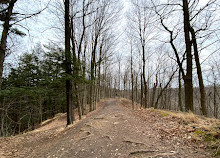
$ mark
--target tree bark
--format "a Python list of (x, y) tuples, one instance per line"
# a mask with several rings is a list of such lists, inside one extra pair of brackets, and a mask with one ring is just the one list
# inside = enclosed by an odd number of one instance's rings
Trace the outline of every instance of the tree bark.
[(179, 70), (178, 83), (179, 81), (178, 95), (178, 104), (180, 111), (183, 111), (182, 102), (182, 89), (181, 76), (181, 70)]
[(141, 101), (141, 107), (143, 107), (143, 75), (141, 73), (140, 77), (141, 75), (141, 99), (140, 97)]
[[(82, 112), (83, 116), (85, 114), (85, 110), (87, 102), (87, 88), (86, 90), (87, 85), (88, 84), (84, 83), (83, 84), (82, 88), (83, 86), (82, 101)], [(86, 78), (86, 52), (87, 44), (85, 41), (84, 46), (83, 56), (82, 67), (82, 74), (84, 82), (85, 82)]]
[(11, 2), (9, 4), (8, 11), (7, 9), (6, 15), (3, 26), (2, 37), (1, 35), (0, 50), (0, 89), (1, 91), (2, 83), (3, 67), (4, 62), (5, 58), (5, 56), (7, 45), (7, 39), (9, 31), (11, 26), (10, 25), (10, 20), (14, 6), (14, 4), (18, 1), (16, 0), (11, 0)]
[(186, 111), (194, 111), (193, 106), (193, 90), (192, 73), (192, 51), (191, 47), (190, 32), (190, 24), (189, 13), (188, 0), (183, 0), (183, 7), (184, 25), (184, 29), (185, 41), (186, 47), (187, 65), (187, 70), (186, 74), (184, 78), (185, 96), (185, 101)]
[(71, 67), (71, 61), (70, 44), (70, 38), (71, 34), (70, 29), (69, 9), (69, 0), (65, 0), (64, 5), (65, 3), (65, 58), (66, 72), (67, 76), (66, 83), (66, 89), (67, 111), (67, 125), (68, 125), (72, 124), (73, 120), (72, 119), (74, 115), (74, 113), (72, 111), (72, 83), (71, 79), (69, 79), (72, 72)]
[(133, 54), (133, 49), (132, 51), (133, 47), (132, 49), (132, 42), (131, 45), (131, 82), (132, 86), (131, 84), (132, 92), (131, 92), (132, 106), (132, 110), (134, 110), (134, 82), (133, 69), (133, 56), (132, 58)]
[(154, 83), (152, 95), (151, 100), (151, 105), (150, 103), (151, 107), (154, 107), (155, 97), (156, 92), (158, 84), (157, 73), (156, 75), (156, 82)]
[(196, 35), (194, 30), (191, 26), (190, 29), (190, 30), (192, 37), (192, 42), (194, 50), (194, 55), (196, 64), (197, 72), (199, 83), (200, 93), (201, 109), (203, 115), (207, 116), (206, 98), (206, 94), (204, 85), (203, 80), (202, 72), (201, 67), (199, 56), (198, 48), (197, 44)]
[(135, 82), (135, 95), (136, 93), (135, 97), (135, 101), (138, 102), (138, 77), (136, 73)]
[(147, 86), (146, 75), (145, 70), (146, 72), (145, 67), (146, 69), (145, 53), (145, 48), (143, 44), (142, 47), (142, 51), (143, 55), (142, 53), (143, 57), (142, 56), (143, 64), (143, 75), (142, 73), (143, 77), (143, 81), (144, 87), (143, 91), (144, 93), (144, 97), (143, 104), (144, 108), (147, 108)]
[(214, 80), (214, 85), (213, 86), (214, 90), (213, 88), (214, 94), (213, 98), (214, 100), (214, 117), (217, 118), (218, 118), (218, 110), (217, 97), (217, 91), (216, 80), (216, 76), (215, 78), (214, 74), (213, 72)]
[(95, 88), (94, 90), (95, 82), (95, 65), (96, 59), (95, 61), (96, 53), (96, 49), (98, 42), (98, 37), (96, 34), (94, 45), (92, 52), (91, 61), (91, 81), (90, 85), (91, 83), (90, 88), (90, 112), (94, 110), (94, 105), (93, 101), (94, 103), (94, 98), (93, 98), (95, 94), (94, 95)]

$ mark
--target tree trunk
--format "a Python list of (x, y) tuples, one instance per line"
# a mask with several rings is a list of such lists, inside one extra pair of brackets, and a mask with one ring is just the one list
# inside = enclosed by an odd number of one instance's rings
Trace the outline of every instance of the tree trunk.
[(94, 105), (93, 107), (94, 103), (93, 103), (94, 101), (94, 95), (95, 95), (94, 93), (95, 89), (94, 91), (95, 81), (95, 75), (94, 77), (95, 73), (95, 65), (96, 59), (95, 61), (96, 53), (96, 49), (98, 42), (98, 36), (96, 36), (95, 39), (94, 46), (92, 51), (91, 62), (91, 70), (90, 74), (91, 72), (91, 78), (90, 76), (91, 81), (90, 86), (90, 112), (94, 110)]
[(99, 54), (98, 70), (98, 89), (97, 94), (98, 92), (97, 98), (98, 96), (98, 102), (101, 98), (101, 65), (102, 61), (101, 63), (102, 57), (102, 49), (103, 45), (101, 43)]
[(183, 111), (182, 102), (182, 89), (181, 76), (181, 70), (179, 70), (178, 83), (179, 81), (178, 95), (178, 104), (180, 111)]
[(132, 58), (133, 55), (132, 50), (133, 52), (132, 48), (133, 50), (132, 46), (132, 42), (131, 44), (131, 82), (132, 86), (131, 84), (132, 91), (131, 94), (132, 104), (132, 108), (134, 111), (134, 82), (133, 69), (133, 56)]
[[(83, 116), (85, 114), (85, 110), (87, 102), (87, 87), (86, 89), (87, 85), (88, 84), (84, 83), (83, 84), (82, 88), (83, 86), (83, 91), (82, 96), (83, 94), (82, 99), (82, 112)], [(82, 69), (82, 74), (84, 82), (85, 82), (86, 78), (86, 50), (87, 44), (85, 41), (84, 48), (83, 58)]]
[(192, 37), (192, 42), (194, 50), (194, 55), (197, 69), (197, 73), (199, 82), (200, 93), (201, 109), (203, 115), (207, 116), (206, 98), (206, 94), (204, 85), (203, 80), (202, 72), (199, 58), (199, 54), (197, 44), (196, 35), (194, 30), (191, 26), (190, 29)]
[(142, 56), (143, 64), (143, 79), (144, 89), (143, 87), (144, 97), (143, 104), (144, 108), (147, 108), (147, 85), (146, 76), (145, 69), (146, 65), (145, 58), (145, 48), (146, 47), (142, 46), (142, 51), (143, 55), (142, 53), (143, 57)]
[(187, 65), (186, 76), (184, 78), (185, 96), (185, 101), (186, 111), (194, 111), (193, 106), (193, 90), (192, 73), (192, 52), (191, 48), (190, 31), (190, 24), (189, 13), (188, 0), (183, 0), (183, 6), (184, 24), (184, 29), (185, 41), (186, 47)]
[(121, 89), (121, 62), (119, 60), (119, 75), (118, 73), (119, 78), (118, 89), (119, 93), (118, 97), (121, 97), (120, 91)]
[(218, 118), (218, 111), (217, 98), (217, 91), (216, 82), (216, 78), (214, 78), (214, 88), (213, 86), (214, 90), (214, 117), (217, 118)]
[(141, 107), (143, 107), (143, 75), (141, 73)]
[(138, 77), (136, 73), (135, 82), (135, 101), (138, 102)]
[(72, 124), (73, 120), (72, 119), (74, 115), (74, 113), (72, 111), (72, 82), (69, 78), (72, 72), (71, 67), (71, 61), (70, 44), (70, 38), (71, 34), (70, 29), (69, 9), (69, 0), (65, 0), (64, 5), (65, 3), (65, 58), (66, 72), (67, 76), (66, 83), (66, 91), (67, 109), (67, 125), (68, 125)]
[(5, 21), (4, 21), (2, 34), (1, 38), (0, 47), (0, 89), (1, 91), (2, 83), (3, 67), (4, 62), (5, 58), (5, 56), (7, 45), (7, 39), (10, 28), (11, 27), (9, 23), (11, 18), (12, 12), (14, 7), (14, 3), (15, 4), (17, 0), (11, 0), (11, 2), (9, 4), (8, 9), (6, 13)]
[(83, 119), (82, 118), (82, 108), (79, 97), (78, 86), (75, 82), (74, 84), (75, 94), (76, 98), (76, 102), (78, 109), (79, 120)]
[(150, 103), (151, 107), (154, 107), (155, 97), (156, 92), (158, 84), (157, 73), (156, 75), (156, 82), (154, 83), (152, 95), (151, 100), (151, 105)]

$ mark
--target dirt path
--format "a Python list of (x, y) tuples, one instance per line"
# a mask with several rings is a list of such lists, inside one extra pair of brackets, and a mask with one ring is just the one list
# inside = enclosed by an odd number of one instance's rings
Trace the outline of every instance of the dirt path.
[(52, 139), (45, 140), (41, 142), (36, 142), (36, 144), (28, 144), (28, 142), (24, 148), (28, 148), (31, 146), (28, 153), (25, 153), (19, 157), (41, 157), (54, 158), (52, 157), (63, 158), (124, 158), (131, 157), (167, 158), (207, 158), (211, 157), (210, 154), (201, 149), (197, 149), (183, 146), (177, 141), (170, 141), (161, 139), (158, 132), (150, 128), (150, 123), (144, 122), (137, 116), (133, 115), (132, 111), (122, 106), (117, 105), (117, 100), (111, 99), (104, 104), (103, 108), (95, 112), (83, 120), (77, 123), (74, 127), (69, 129)]

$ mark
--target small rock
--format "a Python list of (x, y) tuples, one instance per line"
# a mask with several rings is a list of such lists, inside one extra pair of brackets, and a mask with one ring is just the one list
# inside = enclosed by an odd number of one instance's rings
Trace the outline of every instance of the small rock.
[(202, 148), (204, 147), (204, 144), (200, 144), (199, 147)]
[(193, 137), (189, 136), (188, 135), (187, 139), (191, 139)]

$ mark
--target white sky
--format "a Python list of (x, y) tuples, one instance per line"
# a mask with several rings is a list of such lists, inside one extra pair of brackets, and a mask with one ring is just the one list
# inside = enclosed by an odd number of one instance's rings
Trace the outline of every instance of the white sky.
[[(56, 29), (51, 29), (51, 27), (56, 27), (60, 25), (56, 25), (57, 21), (59, 24), (59, 20), (55, 17), (51, 15), (48, 11), (44, 11), (43, 13), (37, 16), (37, 17), (23, 22), (24, 26), (28, 28), (30, 31), (30, 37), (29, 35), (23, 38), (18, 38), (18, 43), (17, 47), (14, 48), (14, 51), (10, 58), (7, 58), (8, 62), (12, 63), (12, 61), (16, 63), (16, 58), (17, 60), (18, 56), (25, 52), (30, 52), (33, 47), (34, 47), (36, 43), (40, 42), (42, 44), (47, 44), (52, 40), (53, 40), (61, 42), (64, 40), (62, 39), (63, 35)], [(18, 0), (17, 8), (18, 10), (23, 12), (24, 13), (30, 12), (32, 13), (37, 11), (41, 8), (43, 8), (47, 4), (48, 0), (33, 0), (35, 1), (28, 0), (31, 3), (27, 3), (27, 0), (22, 0)], [(121, 0), (122, 4), (123, 3), (124, 7), (123, 11), (121, 13), (120, 29), (121, 34), (125, 31), (126, 25), (126, 11), (129, 11), (129, 6), (130, 0)], [(116, 54), (119, 53), (124, 52), (127, 47), (124, 42), (122, 42), (117, 46), (120, 47), (116, 50)], [(200, 0), (200, 4), (202, 5), (207, 4), (205, 3), (209, 0)], [(128, 54), (128, 48), (126, 54)], [(205, 55), (203, 59), (206, 57)]]

